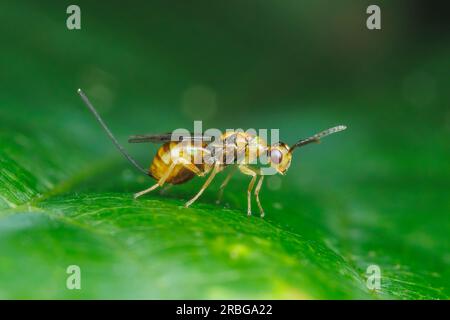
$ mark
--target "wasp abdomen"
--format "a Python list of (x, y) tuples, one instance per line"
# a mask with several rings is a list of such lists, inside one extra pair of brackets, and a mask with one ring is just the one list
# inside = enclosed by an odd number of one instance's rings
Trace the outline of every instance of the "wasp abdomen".
[[(167, 142), (160, 147), (157, 152), (150, 167), (150, 174), (154, 179), (158, 180), (166, 174), (169, 170), (173, 163), (177, 159), (173, 155), (175, 149), (183, 148), (179, 142)], [(173, 169), (170, 173), (166, 180), (167, 183), (174, 184), (180, 184), (189, 181), (196, 175), (181, 164), (176, 164)], [(183, 156), (183, 150), (181, 150), (178, 156)]]

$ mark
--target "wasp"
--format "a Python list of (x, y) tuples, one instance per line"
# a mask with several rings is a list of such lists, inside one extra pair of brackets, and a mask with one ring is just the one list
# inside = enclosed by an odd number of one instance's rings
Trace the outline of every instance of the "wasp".
[[(175, 185), (185, 183), (196, 176), (203, 177), (209, 175), (197, 194), (185, 204), (185, 208), (191, 206), (202, 194), (216, 176), (228, 166), (233, 166), (220, 186), (218, 202), (220, 202), (224, 190), (234, 173), (238, 170), (243, 174), (251, 177), (247, 190), (247, 214), (251, 216), (252, 190), (262, 218), (265, 214), (259, 196), (263, 181), (265, 175), (276, 173), (285, 175), (291, 164), (293, 151), (299, 148), (314, 142), (319, 142), (323, 137), (347, 129), (344, 125), (336, 126), (315, 134), (305, 139), (301, 139), (290, 147), (286, 143), (280, 142), (270, 145), (263, 139), (256, 135), (240, 131), (229, 131), (213, 140), (213, 137), (202, 135), (187, 135), (174, 138), (172, 133), (143, 135), (134, 135), (129, 137), (129, 143), (157, 143), (161, 144), (148, 170), (144, 169), (124, 148), (117, 140), (82, 90), (78, 89), (79, 94), (87, 107), (94, 116), (121, 154), (138, 170), (156, 180), (156, 183), (147, 189), (134, 194), (134, 198), (137, 198), (167, 184)], [(257, 164), (257, 158), (265, 155), (269, 168), (274, 170), (266, 170)], [(193, 161), (199, 158), (203, 161)]]

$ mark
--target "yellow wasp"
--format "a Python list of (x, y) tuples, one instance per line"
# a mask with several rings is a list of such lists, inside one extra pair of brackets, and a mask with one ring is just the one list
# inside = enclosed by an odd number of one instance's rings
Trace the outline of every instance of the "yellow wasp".
[[(313, 142), (319, 142), (323, 137), (346, 129), (346, 126), (341, 125), (330, 128), (305, 139), (300, 140), (291, 147), (282, 142), (270, 145), (258, 136), (240, 131), (227, 132), (212, 142), (212, 137), (191, 135), (174, 138), (173, 134), (143, 135), (134, 135), (129, 138), (129, 143), (138, 143), (149, 142), (162, 144), (153, 160), (149, 170), (146, 170), (133, 159), (119, 143), (80, 88), (78, 92), (84, 102), (108, 135), (117, 148), (133, 166), (145, 174), (157, 180), (156, 184), (145, 190), (138, 192), (133, 196), (136, 198), (161, 187), (166, 183), (173, 184), (182, 184), (197, 176), (209, 175), (202, 187), (194, 197), (185, 204), (187, 208), (198, 199), (217, 174), (230, 165), (234, 166), (222, 183), (219, 190), (219, 202), (224, 190), (237, 168), (241, 173), (252, 176), (247, 191), (248, 208), (247, 213), (251, 216), (251, 194), (256, 182), (256, 187), (254, 193), (261, 217), (264, 217), (264, 211), (260, 202), (259, 194), (266, 171), (256, 164), (256, 159), (263, 156), (267, 157), (267, 165), (274, 170), (269, 174), (278, 173), (284, 175), (291, 164), (292, 154), (295, 149)], [(195, 161), (199, 158), (203, 161)]]

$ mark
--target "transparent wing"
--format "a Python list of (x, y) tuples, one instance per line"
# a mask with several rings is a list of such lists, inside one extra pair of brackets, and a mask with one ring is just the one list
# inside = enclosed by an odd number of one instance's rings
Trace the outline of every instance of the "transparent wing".
[(164, 133), (162, 134), (154, 134), (134, 135), (130, 136), (128, 140), (129, 143), (156, 143), (156, 144), (160, 143), (162, 144), (171, 141), (175, 141), (179, 142), (187, 140), (190, 141), (201, 141), (208, 142), (212, 141), (212, 137), (205, 135), (196, 135), (182, 136), (177, 140), (172, 140), (172, 133)]

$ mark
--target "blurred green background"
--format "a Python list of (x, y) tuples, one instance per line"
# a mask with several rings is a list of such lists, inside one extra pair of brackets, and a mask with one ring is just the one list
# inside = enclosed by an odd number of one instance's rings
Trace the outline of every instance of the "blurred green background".
[[(448, 299), (450, 294), (450, 161), (450, 77), (450, 25), (443, 6), (422, 1), (282, 1), (135, 1), (131, 2), (5, 1), (0, 2), (0, 147), (0, 298), (327, 298)], [(154, 183), (135, 173), (116, 151), (76, 95), (76, 89), (82, 88), (123, 143), (130, 134), (167, 132), (177, 128), (192, 128), (194, 120), (203, 120), (204, 128), (280, 128), (281, 139), (288, 144), (333, 125), (346, 124), (349, 130), (297, 152), (287, 176), (268, 178), (260, 195), (268, 218), (245, 217), (247, 177), (236, 177), (225, 192), (225, 205), (215, 205), (218, 180), (190, 210), (180, 208), (199, 188), (202, 179), (133, 202), (131, 194)], [(65, 289), (66, 265), (79, 264), (84, 276), (82, 291), (72, 291)], [(366, 29), (366, 7), (372, 3), (381, 6), (382, 30)], [(374, 263), (382, 269), (382, 289), (373, 291), (366, 287), (366, 268)], [(157, 147), (150, 145), (129, 145), (127, 149), (145, 165), (150, 164)], [(66, 29), (66, 7), (74, 3), (81, 7), (81, 30)]]

